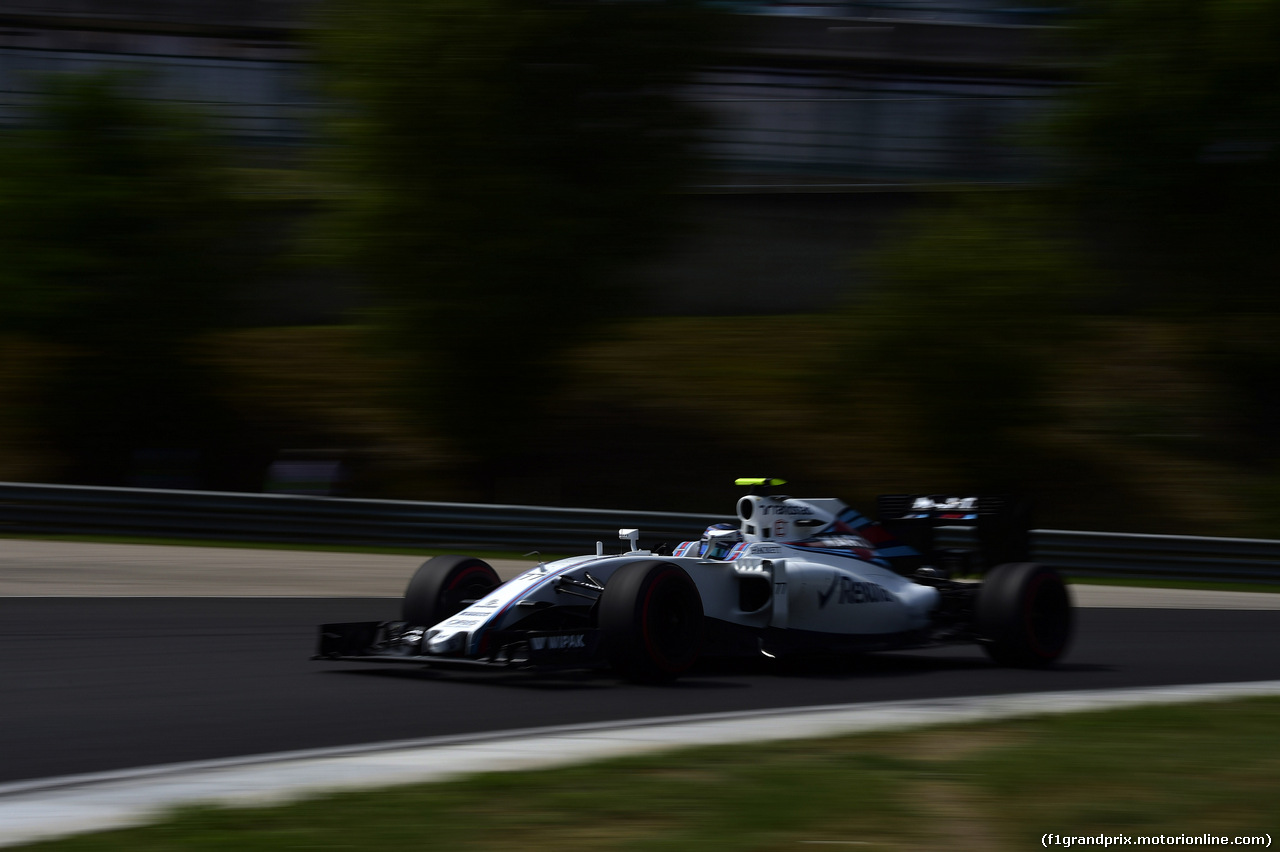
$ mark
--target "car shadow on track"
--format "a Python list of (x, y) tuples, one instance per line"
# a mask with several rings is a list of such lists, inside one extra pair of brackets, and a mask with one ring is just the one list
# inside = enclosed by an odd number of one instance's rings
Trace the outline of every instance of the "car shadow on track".
[[(696, 691), (752, 688), (760, 680), (789, 679), (820, 682), (858, 681), (866, 679), (907, 678), (950, 673), (956, 675), (996, 671), (1000, 668), (982, 656), (967, 655), (961, 656), (885, 652), (872, 654), (807, 656), (800, 658), (715, 658), (702, 660), (686, 675), (670, 683), (646, 684), (646, 688)], [(527, 670), (477, 670), (390, 666), (330, 668), (326, 673), (438, 683), (476, 684), (504, 688), (545, 691), (597, 690), (631, 686), (607, 669)], [(1060, 664), (1047, 671), (1069, 674), (1112, 671), (1112, 667), (1092, 664)]]
[[(933, 656), (905, 653), (884, 652), (859, 656), (836, 657), (815, 659), (811, 658), (781, 661), (770, 670), (772, 674), (782, 677), (834, 680), (852, 680), (866, 678), (907, 677), (945, 673), (957, 674), (1012, 671), (983, 657)], [(1059, 663), (1047, 668), (1021, 670), (1055, 673), (1107, 672), (1116, 669), (1111, 665)]]
[[(418, 669), (388, 668), (334, 669), (327, 673), (438, 683), (449, 683), (553, 692), (608, 690), (630, 685), (608, 670), (512, 671), (475, 671), (424, 668)], [(670, 683), (646, 685), (655, 688), (695, 690), (712, 689), (746, 688), (750, 684), (701, 679), (695, 671), (688, 676)]]

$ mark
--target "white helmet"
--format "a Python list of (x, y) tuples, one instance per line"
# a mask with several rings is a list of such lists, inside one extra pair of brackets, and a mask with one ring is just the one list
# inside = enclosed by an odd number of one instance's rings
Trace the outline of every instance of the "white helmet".
[(743, 541), (743, 535), (737, 527), (729, 524), (722, 523), (708, 526), (702, 536), (699, 555), (703, 558), (722, 560), (727, 557), (735, 545)]

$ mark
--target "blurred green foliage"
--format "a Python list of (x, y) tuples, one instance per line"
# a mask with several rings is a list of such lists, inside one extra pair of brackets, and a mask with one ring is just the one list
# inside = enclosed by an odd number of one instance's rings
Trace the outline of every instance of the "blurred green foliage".
[(1085, 3), (1077, 31), (1081, 52), (1094, 60), (1084, 67), (1084, 85), (1072, 90), (1052, 134), (1065, 156), (1064, 178), (1074, 210), (1092, 236), (1097, 257), (1117, 273), (1111, 309), (1174, 318), (1197, 328), (1201, 358), (1231, 393), (1232, 433), (1223, 443), (1224, 450), (1242, 458), (1280, 460), (1280, 243), (1280, 51), (1280, 5), (1266, 0), (1128, 0)]
[[(1280, 5), (1263, 2), (1108, 0), (1081, 4), (1069, 34), (1082, 58), (1079, 84), (1065, 90), (1053, 118), (1033, 135), (1049, 155), (1051, 183), (1039, 190), (1004, 194), (967, 193), (948, 205), (911, 217), (878, 255), (876, 291), (851, 307), (849, 366), (854, 375), (874, 374), (895, 381), (922, 425), (922, 447), (946, 460), (956, 477), (976, 487), (1005, 484), (1048, 497), (1074, 474), (1103, 475), (1113, 491), (1128, 471), (1173, 502), (1221, 490), (1219, 480), (1235, 479), (1242, 493), (1262, 487), (1245, 479), (1267, 472), (1280, 454), (1280, 241), (1280, 54)], [(1127, 321), (1132, 346), (1113, 345)], [(1105, 391), (1126, 373), (1122, 396)], [(1172, 349), (1152, 349), (1157, 337)]]
[[(837, 311), (795, 317), (643, 317), (629, 276), (682, 222), (679, 193), (699, 168), (694, 145), (702, 118), (671, 95), (707, 58), (719, 23), (681, 3), (430, 2), (334, 0), (315, 29), (317, 56), (340, 105), (321, 152), (326, 169), (274, 169), (286, 197), (325, 208), (302, 252), (355, 273), (371, 309), (346, 328), (242, 329), (241, 298), (261, 276), (281, 227), (243, 193), (247, 172), (227, 170), (233, 151), (188, 115), (122, 94), (131, 81), (89, 77), (56, 81), (34, 127), (0, 140), (0, 397), (0, 436), (7, 454), (43, 441), (61, 467), (5, 464), (3, 470), (69, 482), (129, 483), (136, 449), (198, 449), (212, 464), (201, 485), (229, 485), (218, 459), (251, 452), (263, 468), (274, 449), (331, 446), (360, 459), (353, 494), (710, 510), (732, 496), (731, 477), (761, 471), (863, 503), (880, 490), (1001, 489), (1031, 492), (1056, 525), (1179, 531), (1274, 534), (1280, 413), (1280, 292), (1275, 287), (1280, 186), (1280, 6), (1258, 2), (1118, 0), (1086, 5), (1072, 34), (1090, 60), (1042, 136), (1056, 180), (1036, 189), (932, 195), (884, 238), (861, 290)], [(678, 471), (678, 494), (667, 479), (631, 475), (644, 470)], [(311, 220), (315, 208), (294, 206), (286, 215)]]
[(1095, 279), (1083, 266), (1072, 243), (1060, 235), (1060, 217), (1041, 199), (1021, 193), (977, 193), (910, 217), (876, 258), (877, 286), (868, 295), (854, 300), (848, 311), (849, 359), (852, 377), (873, 376), (903, 388), (933, 452), (955, 462), (957, 476), (974, 486), (1029, 488), (1033, 483), (1023, 482), (1032, 431), (1059, 416), (1051, 404), (1055, 380), (1066, 360), (1062, 353), (1083, 334), (1083, 311)]
[(43, 436), (66, 466), (62, 475), (74, 482), (123, 482), (137, 450), (177, 448), (193, 451), (219, 438), (221, 410), (213, 400), (212, 379), (193, 356), (189, 345), (197, 335), (235, 320), (240, 295), (262, 272), (263, 260), (248, 205), (234, 196), (218, 151), (195, 117), (125, 93), (129, 79), (81, 75), (52, 79), (30, 127), (0, 141), (0, 328), (48, 369), (30, 402)]
[(673, 229), (677, 190), (686, 184), (697, 161), (693, 149), (699, 119), (673, 90), (692, 73), (707, 42), (707, 19), (688, 2), (570, 3), (503, 0), (341, 0), (330, 5), (318, 35), (320, 53), (345, 110), (336, 125), (335, 171), (341, 196), (332, 229), (338, 252), (355, 265), (378, 292), (376, 320), (393, 346), (413, 362), (403, 382), (404, 400), (474, 462), (500, 470), (527, 441), (560, 375), (560, 357), (611, 318), (630, 313), (619, 275)]
[(1280, 292), (1274, 285), (1280, 257), (1280, 91), (1280, 5), (1258, 0), (1108, 0), (1084, 4), (1075, 32), (1081, 55), (1092, 58), (1083, 68), (1083, 85), (1068, 90), (1058, 121), (1051, 127), (1052, 141), (1064, 153), (1062, 179), (1083, 218), (1098, 235), (1098, 248), (1125, 276), (1127, 285), (1117, 306), (1195, 316), (1206, 312), (1280, 311)]

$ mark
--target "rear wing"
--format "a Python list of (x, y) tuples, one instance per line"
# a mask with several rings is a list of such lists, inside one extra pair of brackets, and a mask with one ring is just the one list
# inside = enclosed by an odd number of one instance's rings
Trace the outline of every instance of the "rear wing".
[[(927, 565), (972, 571), (984, 571), (1002, 563), (1031, 561), (1030, 506), (1022, 500), (1005, 496), (956, 497), (944, 495), (895, 495), (880, 495), (878, 502), (879, 521), (890, 534), (919, 553), (918, 564), (900, 566), (912, 570)], [(977, 547), (939, 548), (936, 543), (936, 530), (940, 527), (963, 527), (975, 530)]]

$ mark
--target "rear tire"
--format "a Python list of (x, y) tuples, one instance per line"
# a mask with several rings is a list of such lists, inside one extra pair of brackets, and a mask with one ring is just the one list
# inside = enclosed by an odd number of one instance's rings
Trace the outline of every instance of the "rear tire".
[(989, 572), (978, 594), (975, 609), (975, 629), (990, 658), (1001, 665), (1020, 667), (1044, 667), (1052, 664), (1061, 657), (1070, 641), (1073, 623), (1072, 605), (1068, 591), (1060, 575), (1052, 568), (1036, 563), (1008, 563), (997, 566)]
[(436, 624), (486, 596), (500, 585), (501, 581), (494, 569), (483, 560), (457, 555), (433, 557), (417, 569), (406, 590), (402, 607), (402, 619), (410, 625), (428, 627)]
[(650, 683), (670, 681), (689, 670), (697, 660), (702, 630), (703, 606), (696, 585), (684, 570), (675, 564), (659, 561), (644, 561), (624, 565), (608, 580), (600, 599), (598, 617), (604, 651), (612, 666), (627, 680)]

